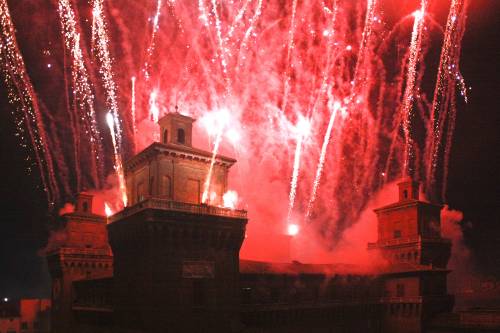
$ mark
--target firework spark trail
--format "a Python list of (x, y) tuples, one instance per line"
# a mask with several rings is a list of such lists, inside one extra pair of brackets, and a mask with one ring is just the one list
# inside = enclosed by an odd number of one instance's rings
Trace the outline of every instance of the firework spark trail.
[(297, 6), (297, 0), (293, 0), (292, 5), (292, 14), (290, 26), (288, 33), (288, 43), (287, 54), (285, 64), (285, 75), (284, 82), (283, 101), (281, 107), (281, 112), (285, 112), (288, 100), (288, 96), (290, 87), (290, 83), (291, 77), (290, 68), (293, 67), (291, 63), (291, 55), (294, 48), (294, 43), (295, 25)]
[(246, 0), (244, 4), (240, 10), (238, 12), (233, 21), (225, 38), (226, 40), (230, 40), (228, 39), (232, 38), (233, 34), (234, 33), (236, 28), (239, 24), (241, 22), (242, 18), (246, 12), (246, 10), (251, 0)]
[(425, 20), (426, 6), (426, 0), (421, 0), (421, 9), (414, 13), (415, 18), (413, 28), (410, 47), (406, 80), (406, 85), (401, 109), (402, 117), (402, 123), (405, 139), (405, 145), (403, 159), (403, 177), (407, 176), (411, 170), (409, 165), (412, 152), (411, 125), (412, 109), (415, 91), (416, 69), (420, 54), (423, 28)]
[(226, 91), (230, 93), (230, 80), (228, 76), (228, 57), (229, 59), (228, 51), (223, 39), (222, 34), (222, 30), (221, 21), (217, 9), (217, 0), (212, 0), (212, 13), (214, 17), (215, 21), (216, 32), (219, 50), (219, 56), (221, 63), (223, 74), (224, 80), (226, 84)]
[(216, 160), (216, 159), (220, 146), (224, 133), (224, 131), (229, 121), (229, 111), (225, 108), (217, 112), (217, 117), (215, 126), (216, 128), (216, 138), (214, 143), (214, 147), (212, 153), (211, 161), (204, 185), (202, 197), (202, 203), (207, 203), (209, 196), (210, 187), (213, 170)]
[[(340, 107), (340, 103), (334, 102), (332, 107), (329, 108), (332, 110), (325, 135), (323, 141), (323, 143), (317, 167), (310, 198), (307, 206), (306, 215), (305, 213), (306, 219), (310, 216), (316, 197), (319, 186), (324, 165), (326, 158), (326, 154), (337, 112)], [(324, 6), (324, 10), (332, 15), (331, 28), (323, 32), (323, 36), (327, 36), (327, 47), (326, 64), (322, 76), (322, 82), (320, 86), (319, 92), (313, 107), (313, 113), (326, 90), (328, 90), (329, 84), (327, 83), (331, 65), (332, 57), (332, 50), (334, 46), (335, 26), (337, 14), (338, 12), (337, 1), (334, 1), (332, 9)]]
[(448, 127), (446, 133), (447, 134), (444, 151), (443, 172), (443, 177), (441, 193), (441, 200), (446, 201), (447, 182), (452, 141), (455, 128), (457, 111), (455, 90), (453, 87), (453, 80), (455, 79), (460, 89), (462, 89), (461, 93), (466, 103), (468, 102), (466, 92), (464, 92), (465, 83), (459, 69), (459, 61), (461, 50), (461, 41), (465, 32), (466, 10), (468, 4), (467, 0), (465, 2), (458, 18), (460, 20), (457, 28), (457, 32), (455, 36), (455, 47), (451, 69), (455, 71), (454, 78), (452, 71), (449, 86), (450, 103), (450, 107), (448, 123)]
[(83, 53), (80, 44), (80, 33), (77, 28), (75, 14), (68, 0), (59, 0), (58, 5), (58, 9), (65, 46), (71, 57), (71, 67), (74, 97), (78, 104), (84, 115), (80, 117), (84, 121), (85, 131), (89, 138), (93, 163), (91, 169), (92, 176), (95, 188), (101, 185), (100, 177), (103, 173), (103, 165), (100, 159), (100, 155), (102, 155), (101, 136), (97, 125), (96, 114), (94, 107), (94, 97), (84, 60)]
[(73, 147), (74, 163), (76, 178), (76, 187), (78, 192), (82, 190), (81, 182), (82, 175), (80, 167), (80, 157), (79, 153), (80, 149), (80, 128), (79, 123), (77, 120), (77, 112), (75, 103), (70, 103), (70, 95), (69, 91), (70, 85), (68, 84), (67, 59), (66, 52), (64, 52), (63, 59), (63, 73), (65, 85), (65, 97), (66, 107), (70, 120), (70, 124), (74, 146)]
[(109, 50), (109, 44), (103, 9), (103, 0), (88, 0), (92, 2), (92, 7), (93, 19), (95, 20), (96, 32), (96, 47), (99, 60), (99, 71), (101, 75), (106, 93), (106, 101), (109, 109), (113, 116), (115, 133), (117, 145), (117, 151), (121, 156), (122, 138), (122, 133), (118, 106), (116, 92), (117, 91), (115, 82), (113, 77), (111, 56)]
[(23, 126), (28, 130), (29, 139), (32, 143), (36, 161), (40, 171), (41, 180), (49, 202), (51, 206), (59, 199), (59, 191), (55, 177), (53, 161), (47, 146), (47, 136), (33, 86), (26, 71), (24, 61), (20, 53), (15, 36), (15, 31), (8, 6), (6, 0), (0, 0), (0, 27), (1, 31), (0, 48), (0, 61), (3, 65), (3, 69), (9, 102), (15, 106), (17, 110), (22, 112), (22, 116), (14, 114), (17, 124), (17, 133), (21, 136), (21, 140), (27, 140)]
[(296, 127), (297, 133), (295, 154), (294, 155), (294, 159), (292, 177), (289, 196), (289, 206), (288, 210), (287, 219), (288, 224), (290, 223), (294, 207), (297, 190), (297, 186), (300, 169), (300, 163), (302, 151), (302, 146), (305, 138), (309, 135), (310, 129), (310, 120), (303, 117), (304, 116), (300, 116)]
[(247, 46), (248, 40), (252, 32), (255, 28), (255, 24), (262, 12), (262, 0), (258, 0), (256, 9), (254, 14), (250, 21), (250, 25), (248, 29), (246, 31), (241, 44), (241, 48), (239, 49), (245, 49)]
[(149, 114), (150, 118), (154, 123), (158, 123), (159, 117), (159, 113), (160, 111), (157, 104), (157, 96), (158, 92), (156, 90), (151, 92), (149, 102)]
[(208, 12), (205, 6), (204, 1), (205, 0), (198, 0), (198, 9), (200, 13), (199, 19), (201, 20), (205, 27), (209, 25), (209, 17)]
[[(265, 170), (255, 170), (254, 182), (250, 182), (243, 177), (230, 176), (248, 193), (261, 191), (255, 184), (270, 184), (270, 174), (277, 174), (279, 185), (288, 188), (295, 175), (292, 205), (293, 213), (304, 214), (301, 209), (307, 206), (319, 167), (323, 167), (313, 206), (330, 208), (313, 215), (315, 228), (337, 236), (356, 219), (370, 197), (379, 187), (380, 168), (387, 164), (389, 143), (394, 143), (395, 170), (401, 170), (403, 149), (401, 131), (401, 109), (405, 89), (409, 55), (407, 51), (401, 64), (396, 53), (401, 48), (407, 49), (406, 16), (394, 22), (402, 27), (395, 33), (382, 1), (308, 1), (248, 0), (232, 1), (233, 7), (215, 0), (200, 0), (175, 4), (175, 15), (178, 21), (163, 27), (163, 17), (156, 35), (149, 75), (161, 77), (156, 88), (163, 104), (185, 103), (192, 117), (201, 117), (216, 105), (224, 105), (244, 121), (239, 129), (242, 138), (252, 138), (241, 142), (243, 156), (272, 157), (275, 163), (266, 164)], [(126, 50), (116, 62), (123, 65), (113, 87), (115, 100), (118, 86), (129, 87), (131, 77), (137, 74), (134, 62), (138, 63), (140, 76), (144, 60), (129, 52), (136, 45), (144, 45), (144, 57), (150, 42), (151, 25), (144, 26), (144, 17), (151, 17), (151, 7), (139, 1), (114, 1), (115, 7), (110, 7), (119, 38), (106, 44)], [(120, 114), (110, 106), (109, 80), (114, 78), (110, 75), (104, 81), (104, 95), (112, 117), (114, 133), (122, 133), (116, 126), (123, 124), (123, 139), (115, 138), (117, 151), (121, 154), (122, 145), (137, 139), (137, 144), (156, 139), (156, 133), (134, 133), (132, 121), (153, 127), (153, 122), (138, 106), (148, 106), (151, 89), (138, 78), (133, 89), (127, 88), (124, 98), (135, 103), (131, 103), (137, 114), (129, 116), (130, 108)], [(423, 123), (423, 129), (433, 130), (427, 117), (430, 106), (423, 102), (427, 97), (420, 78), (423, 72), (427, 78), (429, 73), (419, 62), (414, 88), (421, 99), (414, 101), (414, 120)], [(324, 128), (307, 139), (291, 132), (288, 114), (298, 115), (299, 111)], [(336, 114), (327, 149), (323, 164), (319, 163), (321, 144), (325, 145), (327, 127), (333, 114), (324, 92), (330, 92), (349, 112), (340, 127), (340, 113)], [(94, 14), (94, 56), (103, 68), (102, 28), (105, 20)], [(230, 148), (225, 146), (226, 133), (214, 133), (208, 146), (214, 163), (218, 153)], [(414, 140), (415, 162), (423, 155), (426, 164), (428, 154), (421, 141)], [(434, 122), (446, 127), (454, 117), (438, 111)], [(248, 207), (255, 214), (265, 214), (259, 201), (249, 198)], [(205, 202), (211, 204), (211, 169), (205, 183)], [(282, 145), (291, 138), (296, 146), (294, 158)], [(288, 207), (279, 212), (278, 221), (285, 221)], [(463, 89), (464, 85), (458, 71), (455, 80)], [(104, 70), (99, 68), (100, 79), (90, 77), (92, 82), (100, 82)], [(57, 133), (49, 133), (53, 142), (59, 142)], [(383, 179), (389, 181), (399, 175), (392, 173)], [(102, 11), (102, 0), (92, 4)], [(451, 100), (443, 100), (442, 108), (448, 104), (453, 107)], [(225, 72), (221, 62), (225, 56), (227, 68)], [(448, 128), (440, 130), (447, 140)], [(231, 87), (230, 96), (226, 90), (228, 79)], [(338, 18), (331, 22), (337, 6)], [(237, 168), (248, 168), (246, 160)], [(318, 158), (304, 158), (317, 152)], [(91, 61), (83, 49), (85, 61)], [(283, 166), (289, 164), (290, 170), (283, 170)], [(73, 10), (77, 10), (76, 2), (72, 2)], [(272, 193), (274, 184), (265, 193)], [(157, 0), (151, 3), (156, 8)]]
[(136, 78), (135, 76), (131, 78), (131, 112), (132, 122), (134, 142), (134, 146), (138, 145), (137, 144), (136, 139), (137, 132), (136, 115), (136, 99), (135, 97), (136, 93), (135, 89), (136, 89), (135, 81), (136, 83)]
[[(428, 130), (426, 151), (428, 156), (427, 161), (426, 176), (428, 188), (433, 186), (435, 179), (435, 170), (437, 166), (441, 140), (444, 126), (447, 116), (456, 112), (454, 103), (455, 95), (454, 82), (458, 79), (463, 90), (464, 83), (459, 71), (459, 64), (460, 48), (461, 42), (465, 28), (466, 10), (468, 4), (468, 0), (453, 0), (451, 4), (446, 26), (440, 58), (436, 83), (431, 110), (430, 127)], [(467, 100), (466, 96), (462, 90), (462, 95)], [(449, 135), (453, 134), (452, 130)], [(451, 107), (449, 103), (453, 103)], [(445, 159), (447, 154), (445, 151)]]
[(314, 180), (310, 199), (308, 203), (306, 214), (306, 218), (309, 217), (316, 199), (317, 192), (319, 187), (325, 161), (326, 157), (326, 154), (330, 140), (331, 134), (336, 117), (338, 111), (341, 107), (340, 102), (334, 102), (326, 133), (325, 134), (323, 143), (318, 164)]
[(222, 140), (222, 130), (217, 133), (216, 139), (214, 143), (214, 147), (212, 153), (211, 161), (204, 185), (204, 187), (202, 197), (202, 203), (207, 203), (208, 198), (213, 170), (220, 145), (220, 144)]
[(113, 146), (115, 163), (114, 165), (115, 171), (117, 175), (119, 184), (119, 189), (123, 205), (123, 207), (127, 207), (128, 201), (125, 181), (122, 161), (117, 144), (116, 135), (116, 131), (115, 127), (116, 121), (113, 116), (112, 112), (107, 112), (106, 118), (107, 124), (109, 128)]
[[(364, 87), (366, 78), (366, 73), (360, 74), (361, 69), (365, 64), (366, 59), (366, 55), (368, 51), (368, 47), (370, 39), (372, 35), (374, 19), (375, 19), (375, 11), (377, 7), (377, 0), (367, 0), (367, 6), (366, 13), (365, 22), (362, 34), (362, 38), (359, 47), (356, 64), (353, 74), (353, 84), (352, 93), (350, 99), (352, 100), (356, 93)], [(361, 85), (359, 88), (359, 83), (361, 80)]]
[(150, 79), (151, 61), (151, 59), (153, 55), (155, 47), (155, 41), (157, 33), (159, 29), (159, 19), (160, 17), (162, 4), (162, 0), (157, 0), (157, 6), (155, 15), (153, 21), (153, 28), (152, 32), (149, 46), (146, 53), (146, 59), (143, 66), (143, 70), (146, 80), (146, 81)]

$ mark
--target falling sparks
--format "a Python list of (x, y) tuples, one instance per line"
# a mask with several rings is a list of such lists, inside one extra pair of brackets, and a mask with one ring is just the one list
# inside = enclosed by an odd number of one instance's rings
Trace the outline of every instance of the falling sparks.
[(326, 158), (326, 154), (330, 140), (333, 127), (336, 117), (338, 111), (341, 107), (341, 104), (338, 102), (333, 102), (332, 110), (327, 129), (325, 135), (316, 172), (313, 184), (313, 188), (311, 194), (310, 200), (309, 200), (306, 213), (306, 217), (310, 216), (313, 205), (315, 201), (321, 178)]
[(51, 155), (48, 152), (46, 131), (43, 122), (41, 112), (38, 105), (32, 84), (26, 71), (24, 61), (20, 53), (15, 37), (15, 30), (11, 18), (8, 6), (6, 0), (0, 0), (0, 27), (1, 31), (0, 48), (0, 62), (3, 66), (3, 72), (5, 79), (9, 101), (20, 112), (15, 115), (18, 135), (21, 136), (22, 144), (29, 140), (31, 141), (37, 164), (40, 170), (41, 179), (50, 205), (57, 201), (59, 196), (59, 190), (55, 177), (54, 168)]
[(288, 32), (288, 44), (286, 62), (286, 66), (284, 84), (283, 102), (282, 103), (281, 110), (285, 110), (287, 105), (290, 86), (290, 75), (291, 77), (290, 68), (292, 67), (291, 62), (291, 58), (294, 47), (295, 22), (296, 18), (297, 4), (297, 0), (293, 0), (292, 5), (292, 13), (289, 31)]
[(80, 44), (80, 34), (77, 30), (77, 26), (74, 12), (68, 0), (60, 0), (58, 3), (58, 9), (61, 20), (62, 29), (66, 48), (70, 54), (72, 62), (71, 67), (74, 96), (83, 115), (74, 115), (75, 120), (81, 118), (85, 120), (85, 132), (89, 139), (94, 163), (91, 169), (92, 176), (96, 187), (100, 186), (100, 176), (103, 166), (99, 159), (102, 152), (100, 132), (97, 125), (96, 114), (94, 107), (94, 97), (84, 60), (82, 50)]
[[(304, 221), (290, 219), (305, 215), (311, 227), (329, 231), (322, 236), (329, 239), (355, 220), (369, 198), (382, 184), (406, 173), (424, 181), (428, 192), (445, 191), (445, 181), (436, 183), (436, 173), (441, 170), (445, 179), (456, 114), (456, 91), (467, 101), (466, 84), (459, 68), (461, 41), (465, 26), (467, 0), (452, 0), (446, 24), (434, 96), (428, 96), (433, 67), (423, 63), (434, 40), (422, 40), (422, 34), (433, 33), (441, 22), (426, 25), (434, 7), (424, 1), (399, 17), (391, 17), (384, 1), (345, 2), (336, 0), (315, 2), (291, 0), (283, 1), (242, 0), (228, 5), (217, 0), (179, 1), (156, 0), (145, 4), (128, 0), (117, 2), (89, 0), (92, 10), (76, 1), (57, 0), (58, 11), (46, 15), (58, 17), (64, 44), (64, 56), (59, 60), (52, 39), (37, 51), (43, 72), (67, 93), (45, 107), (45, 90), (34, 91), (18, 49), (6, 1), (0, 0), (1, 20), (0, 57), (9, 99), (16, 108), (14, 113), (18, 132), (25, 142), (30, 142), (51, 202), (57, 202), (57, 191), (66, 199), (83, 187), (102, 187), (107, 173), (117, 173), (121, 202), (127, 204), (122, 163), (156, 139), (158, 118), (172, 105), (185, 104), (186, 113), (198, 120), (193, 129), (194, 145), (211, 151), (211, 160), (201, 189), (203, 203), (232, 207), (229, 192), (221, 196), (211, 184), (219, 153), (235, 155), (239, 161), (227, 182), (245, 198), (245, 207), (264, 215), (263, 200), (270, 193), (285, 204), (274, 217), (283, 232), (291, 225), (304, 226)], [(104, 114), (111, 134), (112, 147), (101, 136)], [(422, 125), (423, 139), (411, 141), (414, 121)], [(53, 105), (68, 105), (61, 111)], [(208, 135), (197, 135), (201, 127)], [(432, 107), (424, 102), (432, 99)]]
[(115, 133), (117, 145), (116, 149), (120, 155), (121, 143), (122, 145), (122, 136), (116, 91), (116, 85), (113, 76), (111, 56), (109, 50), (109, 44), (103, 9), (103, 0), (93, 0), (93, 18), (95, 23), (96, 45), (98, 57), (100, 61), (99, 71), (102, 77), (102, 78), (106, 93), (106, 99), (108, 107), (113, 115)]
[(413, 16), (415, 17), (411, 41), (406, 80), (406, 85), (402, 105), (402, 123), (405, 139), (405, 144), (403, 160), (403, 176), (406, 176), (410, 170), (410, 163), (409, 159), (411, 158), (413, 142), (411, 136), (411, 119), (412, 115), (411, 111), (415, 94), (416, 68), (420, 54), (421, 48), (422, 36), (426, 6), (426, 0), (421, 0), (421, 9), (414, 12)]
[(135, 93), (136, 88), (135, 84), (136, 82), (136, 78), (135, 76), (131, 78), (131, 109), (132, 125), (134, 140), (134, 144), (136, 145), (137, 126), (136, 115), (136, 96), (135, 98), (136, 92)]
[(209, 193), (211, 181), (213, 170), (216, 160), (216, 159), (226, 126), (227, 126), (229, 118), (229, 112), (226, 108), (222, 108), (222, 109), (215, 113), (213, 113), (217, 115), (216, 128), (216, 136), (212, 153), (211, 161), (204, 184), (202, 198), (202, 203), (206, 203), (209, 198)]
[[(468, 0), (452, 0), (444, 35), (444, 39), (441, 52), (437, 78), (431, 110), (431, 118), (426, 141), (427, 161), (426, 170), (427, 188), (428, 192), (433, 187), (435, 180), (435, 171), (437, 167), (440, 148), (446, 120), (451, 119), (448, 123), (448, 128), (444, 154), (444, 169), (447, 168), (447, 165), (453, 133), (456, 110), (454, 83), (458, 81), (462, 95), (467, 103), (467, 97), (465, 84), (459, 69), (459, 59), (461, 48), (461, 42), (465, 29), (466, 10), (468, 5)], [(443, 170), (445, 174), (442, 190), (442, 195), (443, 199), (446, 186), (446, 178), (447, 170)]]
[(297, 135), (296, 142), (296, 146), (294, 158), (292, 178), (291, 182), (289, 198), (288, 221), (290, 220), (293, 210), (295, 202), (297, 187), (298, 178), (299, 176), (302, 147), (304, 139), (308, 137), (310, 133), (311, 128), (311, 124), (309, 119), (304, 118), (303, 116), (299, 116), (299, 119), (296, 128)]
[(124, 174), (123, 170), (123, 166), (120, 154), (119, 155), (116, 138), (115, 125), (116, 121), (113, 116), (113, 115), (110, 111), (106, 116), (107, 124), (109, 128), (113, 146), (114, 150), (114, 161), (115, 159), (114, 168), (118, 178), (119, 186), (119, 191), (122, 199), (123, 207), (126, 207), (128, 202)]
[(153, 27), (149, 46), (146, 53), (146, 60), (144, 64), (143, 70), (146, 80), (150, 80), (151, 59), (153, 55), (155, 46), (155, 41), (156, 37), (159, 27), (159, 20), (161, 12), (162, 2), (162, 0), (157, 0), (157, 5), (156, 12), (153, 19)]

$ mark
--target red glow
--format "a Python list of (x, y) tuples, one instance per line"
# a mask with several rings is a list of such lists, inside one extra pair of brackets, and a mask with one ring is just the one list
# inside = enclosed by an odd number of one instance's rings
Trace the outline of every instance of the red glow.
[[(50, 199), (59, 204), (84, 188), (94, 188), (105, 197), (111, 211), (115, 212), (127, 205), (122, 162), (159, 138), (157, 119), (164, 113), (177, 111), (196, 117), (193, 146), (234, 157), (239, 161), (231, 170), (229, 187), (240, 195), (224, 200), (227, 207), (233, 208), (237, 204), (249, 210), (248, 243), (242, 250), (243, 257), (261, 253), (252, 244), (254, 238), (269, 235), (281, 237), (287, 229), (297, 247), (309, 247), (307, 258), (326, 259), (334, 247), (347, 258), (348, 251), (341, 247), (355, 229), (365, 245), (372, 227), (361, 228), (369, 202), (388, 182), (401, 176), (407, 170), (418, 179), (425, 179), (426, 193), (436, 192), (447, 184), (434, 181), (438, 166), (446, 166), (452, 140), (456, 85), (464, 87), (459, 67), (460, 44), (465, 25), (466, 9), (465, 0), (451, 0), (449, 19), (439, 22), (445, 32), (438, 74), (418, 63), (427, 55), (428, 47), (421, 45), (419, 31), (438, 29), (427, 20), (426, 1), (405, 3), (402, 10), (387, 1), (371, 0), (353, 5), (353, 1), (263, 1), (235, 2), (232, 6), (206, 1), (157, 1), (153, 7), (134, 1), (109, 2), (95, 0), (90, 19), (94, 23), (92, 32), (75, 20), (75, 2), (59, 0), (58, 18), (62, 23), (65, 53), (72, 56), (68, 66), (72, 79), (67, 84), (77, 103), (61, 111), (54, 126), (63, 130), (49, 132), (39, 113), (37, 99), (49, 98), (34, 92), (18, 47), (6, 2), (0, 1), (3, 29), (0, 44), (5, 72), (18, 74), (8, 77), (10, 102), (19, 107), (19, 119), (29, 119), (29, 131), (23, 132), (35, 146), (44, 184)], [(211, 167), (203, 187), (203, 202), (210, 203)], [(426, 92), (423, 77), (438, 78), (436, 88)], [(423, 135), (412, 130), (412, 118), (423, 123)], [(116, 182), (107, 185), (104, 174), (116, 174)], [(59, 175), (53, 170), (70, 170), (68, 175)], [(70, 140), (59, 133), (71, 133)], [(406, 154), (410, 143), (413, 154)]]

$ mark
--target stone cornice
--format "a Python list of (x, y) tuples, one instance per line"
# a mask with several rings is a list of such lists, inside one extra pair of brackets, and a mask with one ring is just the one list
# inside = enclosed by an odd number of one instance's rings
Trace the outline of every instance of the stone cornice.
[(424, 206), (442, 209), (443, 205), (440, 205), (422, 201), (418, 200), (405, 200), (381, 207), (373, 210), (376, 213), (390, 211), (407, 208), (407, 207), (420, 206)]
[[(211, 163), (212, 153), (210, 152), (195, 148), (171, 143), (165, 144), (155, 142), (139, 153), (127, 161), (124, 165), (125, 172), (135, 170), (138, 166), (160, 154), (181, 159), (197, 161), (208, 164)], [(216, 155), (215, 163), (229, 168), (236, 162), (236, 160), (222, 155)]]

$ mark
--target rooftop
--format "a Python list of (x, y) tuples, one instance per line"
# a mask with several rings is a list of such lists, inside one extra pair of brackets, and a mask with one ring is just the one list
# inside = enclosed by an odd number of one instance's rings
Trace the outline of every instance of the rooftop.
[[(212, 152), (179, 144), (171, 143), (163, 143), (155, 142), (130, 159), (124, 164), (126, 169), (132, 169), (139, 163), (150, 156), (160, 153), (177, 157), (209, 163), (211, 162), (212, 156)], [(215, 157), (216, 164), (224, 164), (229, 167), (236, 163), (235, 159), (218, 154)]]
[(400, 201), (381, 207), (374, 209), (374, 212), (378, 212), (387, 210), (404, 208), (408, 207), (421, 205), (430, 206), (441, 209), (443, 205), (440, 205), (424, 201), (412, 199), (401, 201)]

